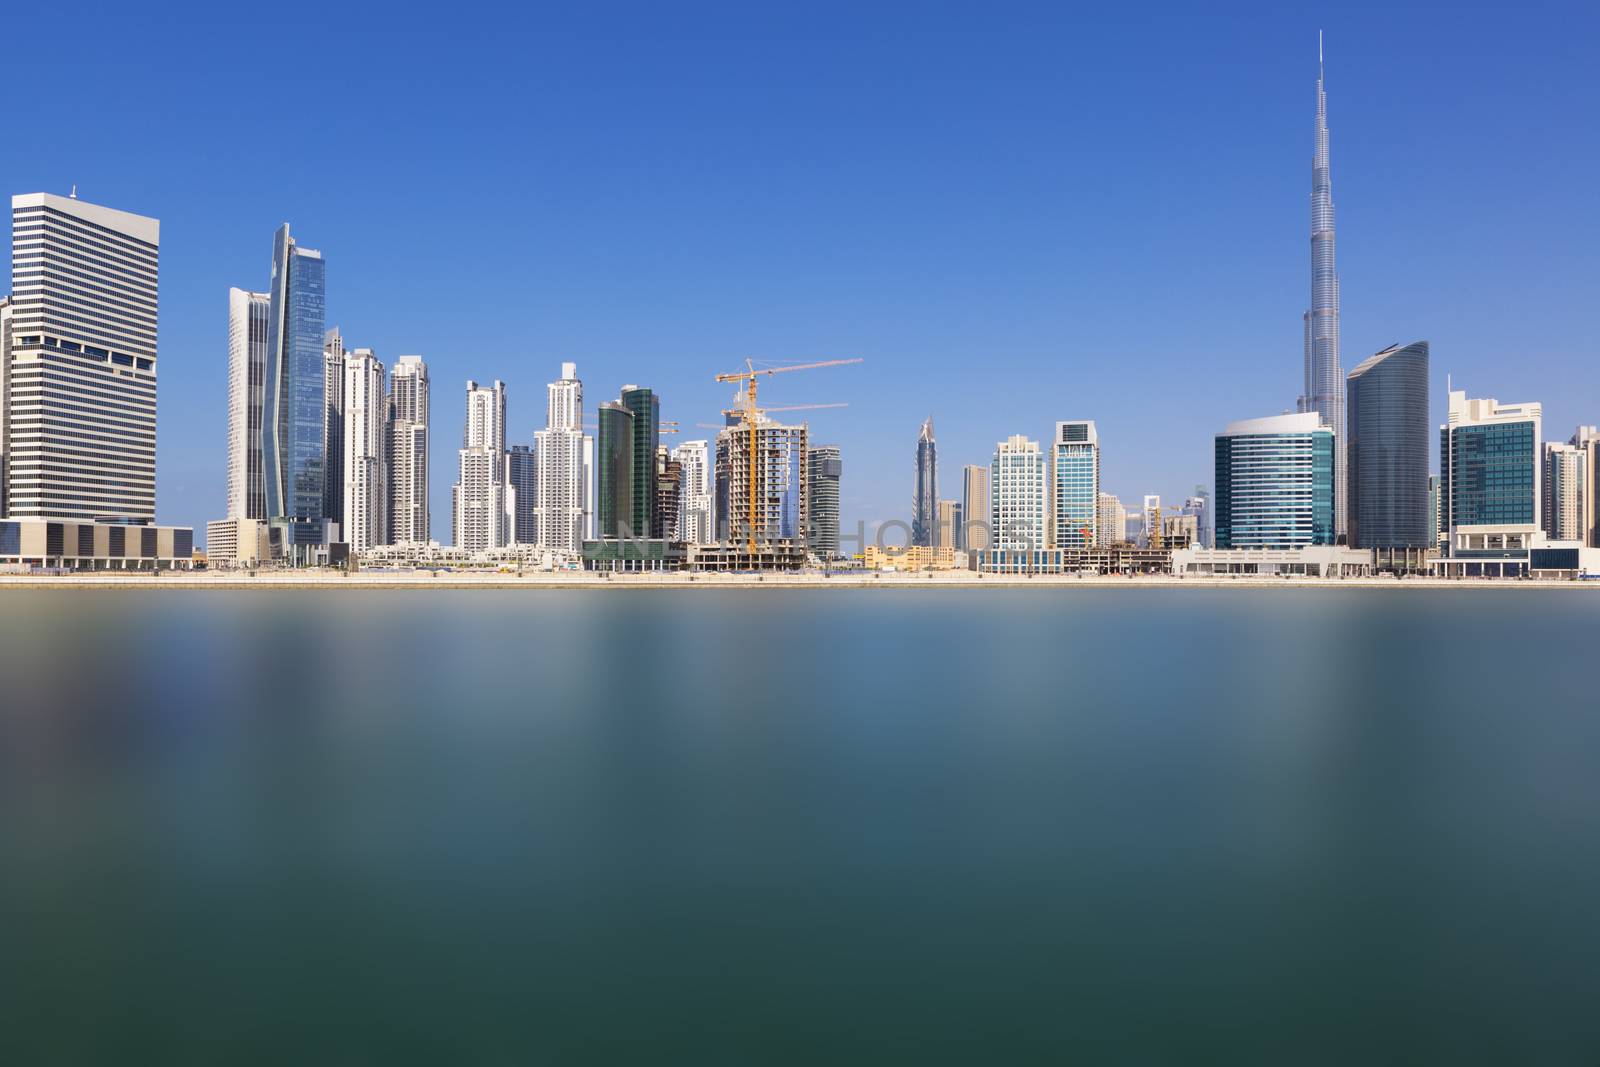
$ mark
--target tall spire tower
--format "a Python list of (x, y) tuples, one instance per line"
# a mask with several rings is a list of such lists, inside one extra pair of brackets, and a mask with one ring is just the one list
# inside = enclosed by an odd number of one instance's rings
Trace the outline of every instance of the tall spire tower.
[(1311, 206), (1311, 306), (1304, 316), (1304, 391), (1299, 400), (1299, 411), (1318, 413), (1323, 424), (1335, 430), (1335, 492), (1336, 530), (1341, 536), (1347, 531), (1345, 382), (1340, 359), (1340, 285), (1335, 262), (1335, 215), (1332, 193), (1323, 59), (1322, 36), (1319, 30), (1319, 66)]

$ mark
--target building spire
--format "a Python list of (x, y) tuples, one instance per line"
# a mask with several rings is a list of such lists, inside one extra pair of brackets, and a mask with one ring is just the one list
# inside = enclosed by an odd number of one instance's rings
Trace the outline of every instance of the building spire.
[(1339, 532), (1345, 532), (1347, 511), (1345, 461), (1345, 382), (1340, 357), (1340, 286), (1335, 257), (1335, 212), (1331, 186), (1331, 156), (1326, 103), (1324, 34), (1319, 30), (1319, 65), (1314, 132), (1313, 178), (1310, 202), (1310, 232), (1311, 268), (1310, 306), (1303, 319), (1304, 382), (1298, 410), (1318, 412), (1323, 424), (1336, 431), (1335, 468), (1336, 524)]

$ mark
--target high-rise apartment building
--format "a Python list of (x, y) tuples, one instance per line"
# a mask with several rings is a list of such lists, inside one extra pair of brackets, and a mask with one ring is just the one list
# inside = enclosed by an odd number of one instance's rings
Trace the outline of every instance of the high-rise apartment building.
[(227, 518), (265, 520), (265, 480), (261, 442), (261, 420), (266, 361), (266, 343), (269, 302), (268, 294), (230, 288), (229, 293), (229, 388), (227, 498)]
[(931, 414), (920, 427), (916, 452), (916, 470), (911, 541), (912, 546), (932, 546), (936, 544), (937, 506), (938, 497), (937, 478), (937, 450)]
[(842, 477), (842, 454), (838, 445), (818, 445), (808, 449), (809, 477), (809, 547), (812, 552), (826, 560), (840, 556), (840, 489)]
[(1056, 432), (1051, 454), (1052, 528), (1054, 547), (1066, 549), (1086, 549), (1099, 544), (1098, 527), (1098, 501), (1100, 489), (1100, 453), (1096, 426), (1093, 421), (1065, 421), (1056, 423)]
[(960, 540), (957, 547), (969, 551), (982, 551), (990, 547), (990, 511), (991, 501), (989, 487), (990, 467), (978, 465), (968, 465), (963, 468), (963, 521)]
[(528, 445), (511, 445), (506, 454), (506, 501), (508, 529), (511, 543), (521, 545), (533, 545), (537, 543), (536, 507), (537, 503), (537, 469), (535, 451)]
[(1161, 499), (1159, 495), (1144, 495), (1143, 500), (1143, 506), (1141, 517), (1140, 544), (1147, 546), (1153, 545), (1160, 530), (1161, 506)]
[(1324, 75), (1319, 37), (1319, 63), (1311, 203), (1311, 308), (1303, 315), (1304, 385), (1298, 410), (1317, 413), (1323, 425), (1335, 432), (1335, 519), (1337, 533), (1345, 533), (1347, 518), (1345, 384), (1340, 357), (1340, 286), (1335, 253), (1335, 212), (1331, 189), (1331, 165)]
[(1030, 551), (1044, 548), (1046, 543), (1046, 511), (1047, 483), (1046, 460), (1038, 444), (1022, 435), (1013, 435), (998, 444), (990, 469), (991, 500), (990, 509), (991, 548), (1005, 551)]
[(1127, 512), (1119, 498), (1113, 494), (1101, 492), (1097, 498), (1097, 529), (1101, 544), (1107, 545), (1123, 543), (1126, 539)]
[(286, 223), (275, 233), (270, 283), (266, 362), (263, 392), (262, 435), (266, 512), (280, 554), (298, 561), (307, 560), (313, 548), (327, 543), (325, 496), (328, 457), (326, 451), (326, 390), (324, 338), (326, 264), (321, 252), (299, 247)]
[(1546, 444), (1543, 469), (1543, 530), (1553, 540), (1576, 541), (1587, 547), (1600, 547), (1600, 532), (1597, 528), (1596, 492), (1600, 487), (1600, 471), (1595, 470), (1600, 458), (1600, 430), (1593, 426), (1580, 426), (1566, 444)]
[[(751, 426), (742, 422), (719, 432), (715, 464), (719, 539), (739, 544), (752, 538), (764, 551), (783, 548), (804, 550), (807, 544), (808, 500), (808, 428), (804, 425), (784, 425), (761, 415), (754, 425), (755, 449), (750, 446)], [(756, 459), (753, 472), (751, 462), (752, 450)], [(751, 521), (752, 500), (754, 504), (754, 526)]]
[(506, 396), (504, 384), (497, 380), (489, 388), (468, 380), (466, 392), (466, 418), (462, 447), (458, 454), (459, 472), (453, 496), (453, 541), (456, 546), (468, 552), (477, 553), (505, 547), (508, 541), (505, 501), (505, 440)]
[(1446, 531), (1444, 549), (1449, 561), (1442, 568), (1445, 574), (1470, 576), (1515, 574), (1525, 569), (1528, 553), (1541, 536), (1542, 500), (1540, 470), (1542, 446), (1542, 406), (1537, 403), (1503, 405), (1492, 399), (1469, 399), (1464, 391), (1449, 392), (1446, 424), (1440, 427), (1441, 519)]
[(1309, 545), (1334, 545), (1334, 433), (1315, 411), (1237, 422), (1215, 437), (1216, 547), (1289, 549)]
[(1593, 426), (1579, 426), (1568, 443), (1580, 450), (1584, 457), (1584, 464), (1588, 477), (1584, 487), (1579, 523), (1580, 538), (1587, 547), (1600, 547), (1600, 428)]
[(1383, 549), (1427, 548), (1431, 543), (1428, 522), (1429, 422), (1428, 417), (1429, 343), (1421, 341), (1403, 347), (1394, 345), (1368, 358), (1351, 371), (1347, 380), (1347, 440), (1341, 450), (1347, 465), (1347, 537), (1353, 547)]
[(324, 333), (324, 401), (323, 444), (326, 461), (323, 513), (328, 524), (330, 539), (349, 541), (348, 532), (345, 526), (344, 462), (345, 450), (345, 373), (346, 369), (344, 341), (338, 326)]
[(1587, 449), (1568, 443), (1550, 443), (1545, 444), (1543, 459), (1542, 529), (1550, 540), (1586, 542), (1584, 526), (1586, 496), (1590, 480), (1587, 464)]
[(13, 309), (10, 296), (0, 296), (0, 519), (8, 514), (6, 493), (7, 489), (6, 452), (9, 440), (9, 388), (11, 337)]
[(389, 528), (391, 542), (399, 544), (424, 543), (430, 540), (429, 471), (429, 434), (430, 384), (427, 365), (420, 355), (401, 355), (391, 370), (387, 411), (388, 418)]
[(676, 542), (683, 540), (678, 523), (681, 507), (683, 471), (682, 465), (671, 457), (669, 450), (664, 446), (658, 446), (656, 456), (656, 495), (654, 511), (655, 534), (661, 539)]
[(680, 443), (670, 454), (682, 467), (678, 529), (680, 539), (692, 544), (710, 544), (716, 541), (716, 533), (713, 465), (708, 440), (694, 440)]
[(142, 524), (154, 523), (156, 476), (157, 313), (159, 220), (69, 198), (36, 192), (12, 197), (12, 291), (9, 304), (10, 340), (0, 355), (0, 457), (5, 483), (0, 496), (9, 517)]
[(573, 362), (562, 363), (562, 377), (547, 386), (547, 427), (535, 433), (538, 505), (537, 509), (538, 545), (549, 550), (576, 553), (592, 534), (594, 440), (582, 432), (582, 385)]
[(939, 500), (937, 512), (936, 545), (940, 547), (954, 550), (962, 520), (962, 506), (958, 500)]
[(342, 538), (355, 553), (390, 544), (388, 524), (389, 515), (386, 381), (384, 366), (370, 348), (358, 348), (343, 354), (342, 417)]

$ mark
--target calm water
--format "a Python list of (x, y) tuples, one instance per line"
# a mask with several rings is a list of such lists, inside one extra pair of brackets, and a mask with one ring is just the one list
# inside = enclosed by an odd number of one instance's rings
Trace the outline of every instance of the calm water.
[(1600, 664), (1600, 595), (1518, 591), (618, 592), (0, 594), (0, 1047), (4, 1063), (1270, 1063), (1593, 1063), (1600, 1059)]

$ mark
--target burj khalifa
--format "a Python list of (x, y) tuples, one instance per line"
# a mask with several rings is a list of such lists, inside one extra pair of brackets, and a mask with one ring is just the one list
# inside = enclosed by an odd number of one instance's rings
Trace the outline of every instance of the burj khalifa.
[(1311, 306), (1304, 316), (1304, 390), (1299, 400), (1299, 411), (1319, 413), (1322, 423), (1335, 431), (1335, 498), (1336, 531), (1341, 537), (1347, 532), (1345, 378), (1340, 359), (1340, 285), (1335, 262), (1335, 214), (1331, 188), (1330, 160), (1321, 38), (1319, 33), (1319, 66), (1311, 206)]

